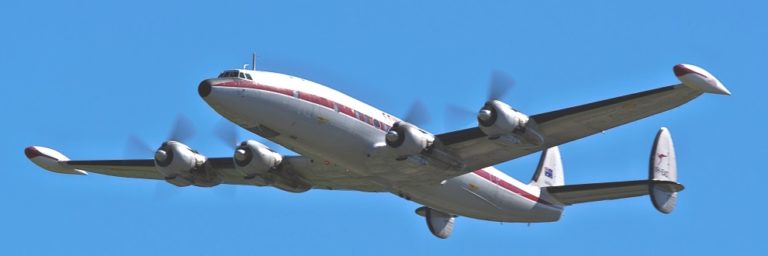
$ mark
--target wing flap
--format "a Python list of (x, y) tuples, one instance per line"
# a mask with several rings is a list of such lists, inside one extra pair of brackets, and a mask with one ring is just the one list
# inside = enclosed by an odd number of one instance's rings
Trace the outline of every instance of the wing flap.
[(636, 181), (629, 181), (571, 185), (547, 187), (543, 188), (547, 195), (553, 198), (559, 202), (566, 205), (588, 202), (617, 199), (647, 195), (649, 192), (649, 186), (652, 185), (662, 187), (666, 190), (675, 191), (681, 191), (684, 187), (680, 184), (672, 181), (650, 180), (638, 180)]

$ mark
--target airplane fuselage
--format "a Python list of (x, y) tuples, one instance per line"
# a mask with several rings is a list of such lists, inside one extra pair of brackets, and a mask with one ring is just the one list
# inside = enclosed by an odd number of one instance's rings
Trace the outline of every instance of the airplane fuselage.
[(251, 79), (233, 78), (218, 78), (215, 85), (200, 89), (201, 95), (209, 105), (224, 117), (244, 128), (311, 159), (341, 166), (356, 175), (370, 177), (371, 182), (394, 194), (443, 212), (481, 219), (506, 222), (545, 222), (558, 220), (564, 207), (550, 200), (540, 198), (541, 189), (521, 182), (492, 167), (488, 167), (434, 184), (408, 183), (407, 175), (393, 178), (387, 175), (379, 175), (395, 168), (407, 168), (407, 165), (389, 165), (382, 159), (390, 156), (386, 154), (385, 134), (394, 123), (401, 120), (393, 116), (337, 91), (304, 79), (276, 73), (247, 70), (238, 70), (248, 74)]

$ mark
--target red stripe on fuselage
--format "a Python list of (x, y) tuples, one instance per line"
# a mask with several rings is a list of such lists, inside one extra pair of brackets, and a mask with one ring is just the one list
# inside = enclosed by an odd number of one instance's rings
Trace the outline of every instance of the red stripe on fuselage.
[(509, 183), (500, 178), (495, 176), (488, 172), (482, 169), (480, 169), (473, 172), (474, 174), (479, 176), (511, 192), (535, 202), (551, 206), (556, 206), (551, 203), (544, 200), (532, 194), (528, 193), (528, 192)]
[(332, 109), (334, 108), (333, 101), (331, 101), (323, 97), (308, 93), (303, 92), (299, 92), (299, 98), (303, 100), (307, 101)]
[(261, 90), (268, 91), (281, 94), (292, 97), (294, 96), (292, 90), (283, 88), (264, 85), (256, 83), (250, 83), (242, 81), (231, 81), (226, 83), (215, 84), (214, 86), (228, 87), (243, 88), (248, 88)]
[[(357, 120), (367, 124), (379, 130), (387, 131), (390, 125), (384, 123), (381, 121), (377, 121), (382, 124), (378, 127), (374, 125), (374, 118), (368, 116), (347, 106), (335, 102), (329, 99), (320, 96), (305, 92), (297, 91), (299, 99), (325, 107), (335, 111), (334, 104), (338, 107), (338, 112), (342, 113)], [(290, 97), (294, 97), (294, 90), (260, 84), (248, 81), (229, 81), (213, 85), (214, 86), (238, 88), (244, 88), (260, 90), (272, 92), (285, 95)], [(355, 113), (355, 112), (359, 113), (360, 117), (369, 117), (364, 120), (359, 119)]]

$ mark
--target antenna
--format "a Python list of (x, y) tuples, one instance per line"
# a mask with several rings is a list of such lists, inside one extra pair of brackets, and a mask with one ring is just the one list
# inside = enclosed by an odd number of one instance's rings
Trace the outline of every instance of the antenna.
[(253, 53), (252, 54), (252, 70), (254, 70), (255, 72), (256, 68), (256, 56), (255, 52)]

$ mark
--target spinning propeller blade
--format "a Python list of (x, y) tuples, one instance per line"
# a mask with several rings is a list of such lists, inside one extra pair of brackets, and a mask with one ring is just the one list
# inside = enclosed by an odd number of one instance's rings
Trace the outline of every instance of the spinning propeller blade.
[(195, 131), (193, 126), (190, 120), (183, 115), (179, 114), (176, 119), (170, 134), (169, 135), (168, 140), (170, 140), (182, 142), (190, 138), (194, 135)]
[(226, 120), (222, 120), (215, 128), (215, 134), (218, 139), (223, 143), (232, 149), (236, 148), (239, 142), (239, 135), (237, 129), (235, 125)]
[(496, 70), (492, 72), (489, 87), (488, 96), (487, 100), (499, 100), (503, 98), (514, 85), (514, 81), (510, 76), (503, 72)]
[(404, 121), (414, 124), (418, 126), (421, 126), (430, 122), (431, 120), (429, 115), (424, 105), (419, 99), (413, 102), (405, 116)]
[[(487, 100), (502, 100), (514, 86), (514, 79), (510, 76), (502, 71), (494, 70), (491, 74), (490, 80), (488, 88)], [(466, 119), (474, 117), (478, 114), (476, 111), (460, 106), (454, 105), (450, 105), (445, 109), (446, 117), (445, 121), (447, 126), (454, 126), (458, 123), (463, 124)]]

